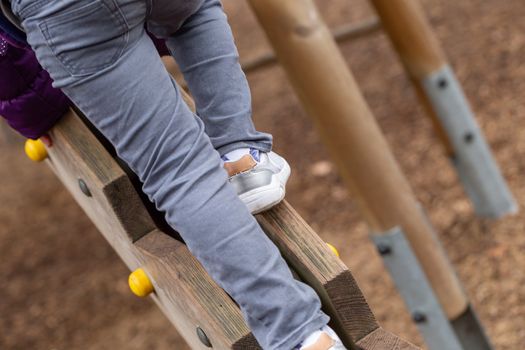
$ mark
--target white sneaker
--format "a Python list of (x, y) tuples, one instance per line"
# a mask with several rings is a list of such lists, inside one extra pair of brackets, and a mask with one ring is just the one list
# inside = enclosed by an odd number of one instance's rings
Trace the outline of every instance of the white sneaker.
[(247, 206), (251, 213), (256, 214), (269, 209), (283, 200), (285, 195), (285, 187), (290, 174), (290, 167), (284, 158), (281, 157), (274, 152), (262, 153), (254, 149), (249, 149), (249, 153), (244, 155), (238, 159), (233, 161), (229, 161), (228, 154), (223, 156), (224, 166), (229, 175), (229, 181), (235, 188), (240, 198)]
[(347, 350), (342, 343), (340, 339), (334, 331), (330, 327), (326, 326), (313, 333), (309, 336), (300, 344), (294, 349), (301, 350)]

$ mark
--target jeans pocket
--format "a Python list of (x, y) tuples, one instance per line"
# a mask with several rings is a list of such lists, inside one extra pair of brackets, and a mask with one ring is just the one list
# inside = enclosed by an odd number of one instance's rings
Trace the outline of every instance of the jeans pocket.
[(39, 27), (48, 45), (53, 53), (69, 72), (73, 76), (85, 76), (93, 74), (107, 68), (116, 62), (121, 55), (128, 41), (129, 28), (123, 15), (112, 0), (95, 0), (76, 8), (66, 10), (39, 23)]

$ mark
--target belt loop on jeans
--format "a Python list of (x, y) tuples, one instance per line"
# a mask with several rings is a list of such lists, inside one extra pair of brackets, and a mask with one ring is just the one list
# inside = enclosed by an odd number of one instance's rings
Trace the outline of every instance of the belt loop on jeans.
[(153, 0), (145, 0), (146, 2), (147, 13), (146, 14), (146, 22), (148, 18), (148, 16), (149, 18), (152, 12), (153, 6)]

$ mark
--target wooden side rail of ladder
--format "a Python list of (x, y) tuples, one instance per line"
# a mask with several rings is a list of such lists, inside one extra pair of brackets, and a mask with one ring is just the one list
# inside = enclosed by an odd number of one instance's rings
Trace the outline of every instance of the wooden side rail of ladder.
[[(140, 268), (144, 270), (154, 289), (150, 296), (173, 324), (192, 349), (261, 349), (245, 322), (237, 305), (210, 277), (181, 241), (175, 235), (162, 232), (154, 222), (130, 177), (75, 112), (71, 110), (64, 117), (49, 133), (53, 146), (43, 150), (47, 155), (47, 163), (63, 183), (109, 243), (132, 271)], [(381, 328), (375, 318), (351, 273), (345, 265), (293, 209), (286, 201), (266, 212), (257, 215), (257, 219), (264, 230), (278, 247), (291, 268), (301, 280), (313, 287), (322, 300), (323, 309), (331, 318), (331, 324), (349, 349), (377, 350), (404, 349), (410, 350), (418, 348)]]

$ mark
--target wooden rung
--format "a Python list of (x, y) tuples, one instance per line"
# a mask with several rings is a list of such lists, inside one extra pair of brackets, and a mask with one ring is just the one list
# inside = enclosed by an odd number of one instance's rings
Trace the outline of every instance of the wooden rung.
[(343, 263), (288, 203), (284, 201), (272, 209), (257, 215), (257, 219), (261, 226), (278, 247), (291, 268), (308, 284), (315, 290), (320, 297), (323, 305), (323, 309), (331, 318), (331, 325), (335, 330), (349, 349), (376, 350), (407, 349), (420, 349), (406, 341), (382, 329), (378, 324), (360, 289), (348, 268)]
[[(144, 207), (137, 193), (125, 173), (74, 112), (71, 109), (49, 133), (54, 145), (48, 149), (48, 164), (68, 189), (111, 244), (114, 245), (114, 236), (112, 232), (116, 226), (121, 226), (129, 240), (133, 241), (156, 228), (154, 224)], [(82, 181), (85, 189), (89, 190), (88, 196), (83, 192), (80, 185)]]
[(412, 344), (381, 328), (378, 328), (364, 338), (360, 340), (357, 344), (361, 350), (416, 350), (420, 349), (420, 348)]
[[(198, 325), (207, 334), (215, 349), (259, 349), (257, 342), (244, 322), (239, 309), (223, 290), (211, 279), (183, 243), (157, 230), (132, 184), (130, 179), (74, 112), (70, 110), (50, 132), (54, 145), (48, 149), (49, 156), (47, 162), (89, 217), (131, 270), (141, 267), (149, 273), (156, 290), (153, 298), (168, 318), (179, 330), (184, 339), (195, 349), (207, 349), (197, 337), (196, 329)], [(83, 180), (90, 195), (85, 194), (79, 186), (79, 179)]]
[(330, 314), (333, 326), (348, 346), (363, 338), (379, 327), (372, 312), (351, 273), (344, 264), (287, 202), (283, 202), (272, 209), (256, 216), (261, 226), (277, 246), (288, 263), (306, 283), (313, 287), (321, 298), (325, 311)]
[(261, 349), (244, 320), (238, 307), (228, 295), (214, 282), (201, 265), (189, 251), (186, 245), (157, 230), (146, 235), (135, 243), (143, 268), (149, 273), (156, 290), (155, 300), (165, 314), (184, 337), (192, 349), (207, 349), (199, 339), (195, 328), (200, 327), (205, 333), (214, 349)]

